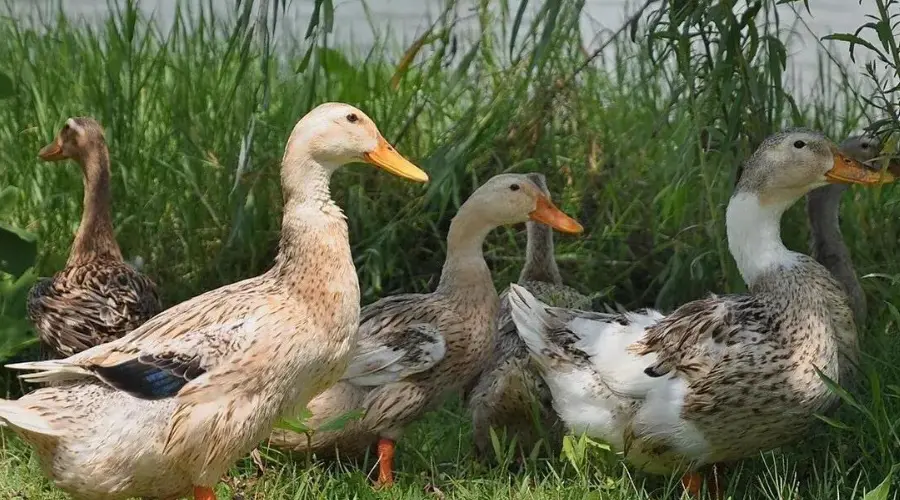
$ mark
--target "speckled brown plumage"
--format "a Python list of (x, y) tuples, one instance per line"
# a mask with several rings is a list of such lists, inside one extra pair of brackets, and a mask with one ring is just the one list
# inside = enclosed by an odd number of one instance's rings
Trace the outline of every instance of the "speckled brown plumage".
[(129, 332), (160, 312), (162, 308), (155, 284), (148, 278), (124, 262), (104, 261), (94, 261), (64, 269), (51, 278), (42, 279), (33, 287), (28, 296), (27, 305), (28, 316), (34, 325), (43, 344), (56, 356), (66, 357), (86, 349), (118, 338)]
[[(551, 406), (550, 392), (531, 363), (527, 347), (519, 337), (511, 317), (507, 289), (501, 294), (496, 322), (495, 340), (490, 358), (469, 394), (467, 404), (472, 416), (473, 436), (476, 452), (483, 458), (492, 457), (493, 449), (490, 434), (491, 428), (516, 442), (521, 456), (529, 456), (543, 439), (546, 446), (553, 450), (560, 438), (562, 426)], [(550, 227), (534, 222), (528, 222), (525, 263), (517, 282), (546, 304), (565, 308), (589, 309), (591, 304), (588, 297), (563, 284), (554, 255), (553, 235)], [(544, 176), (540, 174), (529, 174), (529, 178), (549, 197)]]
[[(535, 209), (540, 190), (524, 175), (505, 174), (490, 179), (467, 200), (453, 220), (448, 236), (448, 251), (439, 286), (434, 293), (388, 297), (364, 308), (361, 314), (360, 348), (343, 380), (312, 401), (308, 406), (313, 415), (310, 421), (312, 427), (355, 409), (362, 409), (365, 413), (361, 420), (349, 423), (342, 431), (314, 433), (311, 449), (320, 456), (327, 456), (338, 450), (342, 456), (361, 452), (380, 439), (397, 440), (407, 425), (441, 402), (447, 394), (465, 387), (477, 374), (490, 355), (498, 297), (482, 253), (482, 243), (488, 232), (499, 225), (525, 221)], [(297, 451), (308, 451), (306, 436), (277, 429), (269, 439), (272, 445)], [(562, 226), (580, 230), (570, 219)], [(561, 215), (557, 209), (543, 209)]]
[(91, 117), (70, 118), (52, 143), (42, 149), (40, 156), (49, 162), (72, 158), (81, 166), (84, 180), (84, 202), (82, 218), (65, 268), (52, 277), (39, 280), (31, 289), (27, 301), (27, 313), (46, 351), (55, 357), (66, 357), (91, 347), (121, 337), (161, 311), (162, 307), (155, 284), (148, 278), (125, 263), (114, 235), (110, 210), (111, 201), (109, 155), (102, 128)]
[(811, 189), (832, 182), (878, 183), (891, 180), (840, 154), (832, 143), (816, 132), (796, 128), (771, 136), (748, 161), (726, 212), (729, 248), (748, 287), (749, 295), (713, 296), (685, 304), (667, 316), (654, 311), (608, 314), (548, 307), (521, 287), (513, 286), (510, 295), (512, 316), (552, 394), (554, 409), (571, 430), (603, 439), (623, 454), (630, 463), (655, 474), (690, 470), (708, 464), (745, 458), (797, 439), (814, 420), (814, 415), (832, 407), (838, 401), (816, 371), (844, 384), (852, 376), (858, 355), (857, 332), (847, 295), (829, 271), (812, 258), (787, 250), (779, 237), (781, 213)]
[(319, 106), (298, 122), (286, 146), (282, 169), (282, 186), (285, 200), (279, 249), (274, 266), (266, 273), (204, 293), (165, 311), (124, 337), (61, 360), (9, 365), (13, 368), (37, 371), (23, 376), (28, 381), (54, 383), (14, 401), (0, 400), (0, 419), (35, 448), (44, 471), (60, 487), (76, 498), (96, 500), (120, 500), (133, 497), (176, 498), (212, 488), (231, 463), (258, 445), (282, 414), (307, 401), (336, 381), (345, 370), (355, 341), (359, 314), (359, 288), (350, 249), (346, 219), (331, 198), (328, 184), (333, 171), (347, 162), (363, 159), (415, 178), (428, 178), (389, 147), (367, 116), (349, 105), (330, 103)]

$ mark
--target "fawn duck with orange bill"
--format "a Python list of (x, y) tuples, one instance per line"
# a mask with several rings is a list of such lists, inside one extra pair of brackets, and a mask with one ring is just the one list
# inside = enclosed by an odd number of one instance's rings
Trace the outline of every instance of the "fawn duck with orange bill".
[(298, 122), (288, 140), (282, 161), (281, 176), (284, 201), (280, 247), (273, 267), (264, 274), (212, 290), (166, 310), (126, 336), (61, 360), (23, 363), (8, 367), (35, 371), (22, 377), (29, 381), (54, 383), (15, 400), (0, 400), (0, 420), (34, 448), (43, 469), (56, 485), (77, 499), (118, 500), (134, 497), (173, 499), (192, 494), (196, 500), (214, 500), (213, 488), (229, 466), (261, 441), (284, 412), (306, 402), (339, 379), (346, 368), (356, 342), (360, 298), (356, 270), (351, 256), (345, 217), (330, 195), (329, 183), (332, 173), (346, 163), (364, 161), (415, 181), (425, 182), (428, 176), (393, 150), (364, 112), (346, 104), (330, 103), (316, 107)]
[(390, 486), (393, 482), (394, 444), (406, 426), (442, 401), (447, 394), (465, 387), (476, 376), (489, 356), (498, 298), (482, 249), (486, 235), (496, 227), (531, 220), (541, 222), (563, 232), (576, 233), (583, 229), (580, 224), (560, 211), (525, 174), (503, 174), (491, 178), (475, 191), (461, 207), (451, 223), (447, 240), (447, 254), (438, 287), (433, 293), (390, 296), (362, 308), (357, 351), (341, 381), (310, 402), (311, 419), (307, 423), (312, 427), (355, 410), (364, 410), (362, 419), (348, 422), (342, 430), (313, 433), (310, 445), (305, 435), (277, 428), (270, 438), (270, 444), (295, 451), (311, 451), (324, 456), (337, 450), (342, 456), (360, 453), (377, 442), (379, 465), (378, 486)]
[[(560, 435), (561, 428), (559, 420), (551, 407), (549, 390), (531, 364), (527, 348), (516, 332), (510, 313), (507, 288), (501, 293), (495, 328), (495, 340), (490, 357), (469, 395), (467, 404), (472, 414), (473, 436), (476, 451), (483, 459), (492, 453), (491, 427), (497, 432), (505, 431), (505, 435), (516, 440), (520, 458), (529, 456), (543, 439), (550, 439), (550, 443), (544, 443), (548, 449), (553, 449)], [(554, 306), (581, 309), (590, 309), (591, 298), (564, 284), (555, 258), (552, 227), (530, 220), (526, 224), (527, 234), (525, 261), (517, 283), (526, 288), (543, 302)], [(549, 199), (545, 175), (535, 173), (527, 175)]]

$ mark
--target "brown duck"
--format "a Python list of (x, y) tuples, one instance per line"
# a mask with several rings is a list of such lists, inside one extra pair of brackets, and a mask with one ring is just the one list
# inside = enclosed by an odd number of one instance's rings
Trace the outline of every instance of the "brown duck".
[(314, 433), (310, 444), (304, 435), (278, 428), (271, 436), (269, 444), (296, 451), (312, 451), (321, 456), (339, 451), (342, 456), (360, 453), (376, 442), (379, 461), (378, 485), (392, 485), (394, 444), (407, 425), (441, 402), (447, 394), (462, 389), (474, 378), (489, 357), (498, 299), (482, 249), (484, 239), (495, 227), (532, 220), (542, 222), (561, 231), (575, 233), (582, 231), (581, 225), (560, 211), (526, 175), (504, 174), (491, 178), (468, 198), (452, 221), (447, 239), (447, 255), (437, 289), (431, 294), (412, 294), (387, 297), (362, 309), (356, 353), (341, 381), (311, 401), (309, 407), (313, 416), (308, 424), (312, 427), (354, 410), (363, 409), (364, 415), (360, 420), (349, 422), (341, 431)]
[[(497, 432), (504, 430), (508, 439), (515, 439), (521, 457), (530, 455), (543, 437), (549, 438), (551, 442), (544, 445), (551, 447), (558, 441), (561, 425), (550, 404), (550, 393), (545, 384), (531, 364), (528, 349), (518, 335), (509, 311), (508, 288), (501, 294), (496, 323), (496, 340), (486, 368), (479, 376), (469, 396), (468, 405), (472, 414), (473, 438), (477, 453), (485, 458), (492, 450), (490, 433), (491, 427)], [(525, 260), (518, 282), (545, 303), (555, 306), (582, 309), (590, 309), (591, 299), (563, 283), (554, 255), (553, 230), (542, 223), (530, 221), (526, 223), (527, 238)], [(536, 173), (527, 175), (549, 199), (549, 195), (544, 175)]]
[(111, 216), (110, 169), (109, 154), (102, 127), (92, 117), (69, 118), (53, 142), (41, 149), (38, 156), (45, 161), (75, 160), (82, 168), (84, 187), (83, 215), (65, 267), (52, 277), (39, 280), (30, 291), (27, 302), (27, 312), (45, 351), (55, 357), (66, 357), (103, 343), (119, 338), (139, 326), (162, 310), (156, 286), (152, 281), (125, 262), (115, 237)]

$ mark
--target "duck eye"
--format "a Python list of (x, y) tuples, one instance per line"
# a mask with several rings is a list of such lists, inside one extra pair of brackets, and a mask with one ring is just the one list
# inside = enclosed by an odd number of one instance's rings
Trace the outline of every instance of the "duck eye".
[(806, 144), (804, 141), (800, 140), (798, 140), (793, 144), (795, 148), (800, 149), (802, 149)]
[(359, 118), (358, 117), (355, 113), (351, 113), (347, 115), (346, 118), (350, 123), (354, 123), (358, 121)]
[(517, 184), (513, 184), (509, 186), (509, 189), (512, 191), (518, 191), (520, 188), (521, 187)]

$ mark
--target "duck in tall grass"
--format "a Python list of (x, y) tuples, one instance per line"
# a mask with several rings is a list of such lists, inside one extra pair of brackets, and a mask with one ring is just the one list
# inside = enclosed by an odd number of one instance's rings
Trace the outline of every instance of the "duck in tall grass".
[[(687, 303), (666, 316), (652, 310), (618, 314), (608, 314), (549, 307), (521, 286), (511, 285), (510, 297), (512, 317), (551, 392), (554, 408), (570, 430), (606, 441), (634, 465), (654, 474), (683, 473), (683, 485), (694, 495), (699, 495), (702, 480), (697, 471), (703, 466), (745, 458), (794, 440), (808, 428), (816, 414), (834, 406), (837, 400), (819, 374), (840, 381), (853, 372), (851, 359), (857, 352), (857, 333), (848, 297), (831, 273), (814, 259), (787, 249), (780, 239), (780, 220), (784, 211), (812, 189), (834, 183), (873, 185), (894, 180), (889, 173), (878, 173), (846, 155), (820, 133), (804, 129), (791, 129), (768, 137), (747, 161), (728, 205), (726, 221), (729, 248), (749, 289), (749, 294), (712, 296)], [(708, 485), (718, 497), (722, 493), (717, 480)]]
[(393, 482), (394, 444), (406, 426), (442, 401), (447, 394), (461, 389), (473, 379), (489, 357), (498, 298), (482, 249), (486, 235), (496, 227), (534, 220), (564, 232), (577, 233), (583, 229), (580, 224), (559, 210), (533, 181), (521, 174), (501, 174), (490, 179), (475, 191), (461, 207), (451, 223), (447, 239), (447, 253), (438, 287), (433, 293), (389, 296), (365, 307), (361, 313), (357, 351), (341, 381), (311, 401), (308, 407), (312, 414), (308, 425), (314, 429), (322, 423), (360, 409), (365, 412), (361, 419), (350, 421), (339, 431), (314, 433), (309, 443), (305, 435), (277, 428), (270, 438), (270, 444), (295, 451), (312, 451), (323, 457), (336, 451), (343, 456), (360, 454), (376, 443), (379, 462), (378, 486), (390, 486)]
[[(515, 440), (521, 457), (526, 457), (535, 452), (542, 439), (549, 439), (548, 448), (553, 446), (560, 434), (560, 423), (550, 404), (550, 393), (545, 384), (531, 364), (528, 349), (518, 335), (510, 314), (507, 288), (501, 293), (496, 321), (495, 341), (489, 360), (469, 395), (468, 406), (472, 415), (473, 435), (476, 452), (486, 458), (492, 450), (491, 428), (500, 433), (503, 429), (507, 438)], [(580, 309), (590, 309), (591, 298), (564, 284), (554, 254), (553, 231), (549, 226), (529, 220), (526, 224), (527, 239), (524, 265), (519, 276), (518, 283), (544, 302), (553, 306)], [(534, 173), (527, 176), (549, 198), (545, 175)]]
[(284, 204), (280, 244), (274, 266), (264, 274), (212, 290), (166, 310), (126, 336), (61, 360), (15, 364), (8, 367), (35, 371), (22, 377), (29, 381), (54, 383), (14, 401), (0, 400), (0, 419), (35, 449), (44, 471), (59, 487), (78, 499), (115, 500), (136, 497), (172, 499), (193, 494), (196, 500), (214, 500), (214, 486), (229, 466), (264, 439), (281, 413), (307, 401), (341, 378), (356, 342), (360, 298), (356, 272), (350, 251), (346, 218), (330, 196), (329, 181), (333, 172), (346, 163), (364, 161), (414, 181), (427, 181), (426, 174), (406, 160), (385, 141), (370, 118), (356, 108), (339, 102), (319, 105), (298, 122), (288, 140), (282, 162), (281, 175)]
[(36, 331), (44, 351), (52, 357), (67, 357), (92, 347), (121, 337), (160, 312), (162, 308), (155, 283), (125, 262), (115, 237), (111, 214), (110, 171), (109, 152), (101, 125), (90, 117), (74, 117), (68, 119), (53, 141), (40, 150), (39, 159), (50, 162), (72, 159), (81, 166), (84, 186), (84, 200), (82, 218), (65, 267), (52, 277), (39, 280), (30, 291), (27, 301), (27, 314)]
[[(845, 184), (832, 184), (811, 190), (806, 197), (806, 206), (810, 228), (810, 255), (828, 269), (843, 287), (849, 298), (856, 325), (860, 327), (864, 324), (867, 314), (867, 302), (840, 228), (840, 208), (842, 196), (849, 186)], [(867, 134), (848, 137), (838, 146), (844, 153), (864, 163), (873, 160), (881, 153), (882, 145), (877, 137)]]

